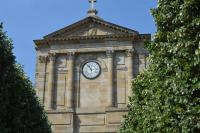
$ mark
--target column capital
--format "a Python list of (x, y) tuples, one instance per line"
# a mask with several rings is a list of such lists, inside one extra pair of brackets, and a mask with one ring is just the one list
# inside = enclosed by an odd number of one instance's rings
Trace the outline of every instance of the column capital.
[(71, 52), (67, 52), (68, 59), (67, 57), (68, 60), (73, 60), (73, 59), (75, 55), (75, 51), (69, 51)]
[(135, 49), (127, 49), (125, 52), (127, 57), (132, 57), (136, 51)]
[(108, 49), (110, 50), (106, 50), (106, 53), (107, 57), (112, 57), (114, 53), (114, 50), (112, 49)]
[(67, 51), (67, 56), (71, 56), (70, 57), (75, 55), (76, 52), (74, 51), (69, 51), (68, 53)]
[(56, 57), (56, 53), (49, 53), (48, 56), (48, 60), (51, 61), (55, 61)]
[(75, 54), (75, 52), (73, 51), (69, 52), (67, 52), (67, 55), (70, 56), (74, 56)]
[(39, 61), (40, 63), (44, 63), (48, 60), (48, 56), (39, 56)]

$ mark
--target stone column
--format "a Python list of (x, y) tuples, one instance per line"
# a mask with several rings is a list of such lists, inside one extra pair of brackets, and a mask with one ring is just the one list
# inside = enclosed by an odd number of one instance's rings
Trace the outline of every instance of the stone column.
[(69, 52), (68, 55), (68, 59), (67, 63), (68, 71), (67, 86), (67, 90), (65, 96), (66, 96), (65, 99), (65, 103), (67, 104), (65, 104), (67, 109), (72, 109), (73, 107), (73, 93), (74, 89), (73, 91), (74, 85), (73, 86), (74, 78), (74, 57), (75, 53), (73, 52)]
[[(39, 94), (39, 88), (37, 88), (37, 91), (36, 89), (38, 97), (42, 100), (42, 104), (45, 105), (45, 96), (46, 82), (47, 78), (46, 80), (47, 76), (46, 78), (47, 70), (48, 56), (39, 56), (39, 65), (37, 61), (37, 66), (36, 71), (37, 69), (37, 75), (40, 71), (38, 68), (40, 64), (40, 67), (42, 63), (44, 65), (43, 68), (44, 66), (43, 73), (43, 80), (44, 80), (43, 84), (43, 88), (40, 89), (44, 89), (42, 90), (43, 92), (42, 98)], [(38, 81), (38, 79), (36, 76), (37, 81), (36, 79), (36, 85)]]
[(113, 91), (114, 93), (113, 86), (113, 55), (114, 51), (112, 50), (108, 50), (106, 51), (108, 64), (107, 66), (108, 68), (108, 83), (109, 81), (108, 86), (108, 107), (113, 107), (114, 105), (114, 100), (113, 102), (114, 96)]
[(133, 72), (133, 61), (134, 49), (128, 49), (130, 50), (126, 50), (127, 65), (128, 70), (127, 75), (127, 86), (126, 84), (127, 88), (127, 103), (128, 101), (128, 97), (132, 95), (132, 86)]
[(52, 109), (53, 107), (53, 103), (52, 105), (53, 101), (53, 95), (52, 91), (53, 93), (54, 83), (54, 78), (55, 74), (54, 76), (55, 70), (55, 66), (56, 54), (54, 53), (50, 53), (48, 57), (49, 61), (48, 66), (48, 84), (47, 95), (46, 108), (48, 109)]

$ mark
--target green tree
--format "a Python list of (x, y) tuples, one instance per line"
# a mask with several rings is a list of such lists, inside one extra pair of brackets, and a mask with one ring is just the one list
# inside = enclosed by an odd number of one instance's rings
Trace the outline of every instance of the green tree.
[(26, 77), (20, 66), (16, 64), (15, 57), (12, 52), (13, 47), (12, 42), (6, 35), (4, 31), (3, 33), (3, 27), (1, 23), (0, 25), (0, 133), (51, 133), (51, 129), (46, 116), (43, 108), (40, 104), (37, 98), (34, 90), (31, 83)]
[(129, 111), (121, 127), (120, 132), (123, 133), (150, 133), (154, 132), (163, 133), (200, 133), (200, 0), (158, 0), (158, 4), (157, 8), (152, 10), (153, 15), (157, 26), (157, 30), (153, 42), (145, 44), (150, 53), (150, 64), (148, 69), (140, 74), (136, 79), (134, 79), (132, 84), (133, 94), (130, 98), (130, 104), (128, 105)]

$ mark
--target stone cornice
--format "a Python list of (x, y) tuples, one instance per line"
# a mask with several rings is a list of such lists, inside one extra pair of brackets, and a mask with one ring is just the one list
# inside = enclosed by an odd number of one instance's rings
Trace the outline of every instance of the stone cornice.
[(47, 39), (35, 40), (34, 41), (36, 45), (43, 45), (50, 44), (52, 42), (61, 42), (59, 41), (63, 42), (64, 40), (64, 42), (69, 41), (75, 41), (92, 40), (104, 40), (108, 39), (119, 40), (124, 40), (141, 41), (150, 41), (151, 39), (151, 35), (149, 34), (140, 34), (136, 35), (130, 34), (115, 34), (113, 35), (103, 35), (87, 36), (74, 36), (62, 38), (51, 38)]
[(83, 25), (86, 24), (94, 23), (99, 24), (106, 27), (119, 31), (123, 32), (127, 34), (139, 34), (139, 32), (125, 27), (115, 24), (108, 22), (98, 17), (94, 17), (90, 16), (91, 17), (88, 17), (77, 22), (66, 27), (54, 32), (49, 34), (43, 37), (46, 38), (44, 39), (57, 37), (62, 34), (73, 30), (76, 29), (76, 30)]

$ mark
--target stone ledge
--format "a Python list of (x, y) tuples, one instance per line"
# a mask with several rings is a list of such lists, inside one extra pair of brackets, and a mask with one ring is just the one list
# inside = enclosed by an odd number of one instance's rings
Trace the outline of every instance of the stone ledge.
[(109, 107), (107, 108), (96, 108), (98, 109), (94, 108), (82, 108), (70, 109), (54, 110), (46, 110), (47, 115), (48, 114), (63, 113), (69, 113), (84, 114), (105, 114), (107, 112), (127, 112), (128, 110), (128, 108), (121, 108)]
[(77, 113), (75, 114), (105, 114), (106, 110), (105, 112), (105, 108), (77, 108), (75, 112)]
[(128, 108), (121, 108), (109, 107), (108, 109), (107, 107), (105, 111), (108, 112), (127, 112), (128, 110)]
[(52, 114), (65, 113), (74, 113), (74, 109), (65, 109), (61, 110), (46, 110), (47, 115), (48, 114)]
[(133, 34), (115, 34), (111, 35), (102, 35), (86, 36), (74, 36), (62, 38), (54, 38), (34, 40), (34, 42), (36, 46), (41, 45), (50, 44), (51, 42), (62, 41), (74, 41), (74, 43), (77, 43), (77, 41), (84, 40), (101, 40), (108, 39), (112, 40), (111, 39), (115, 41), (118, 40), (124, 40), (141, 41), (149, 41), (151, 37), (150, 34), (141, 34), (137, 35)]

